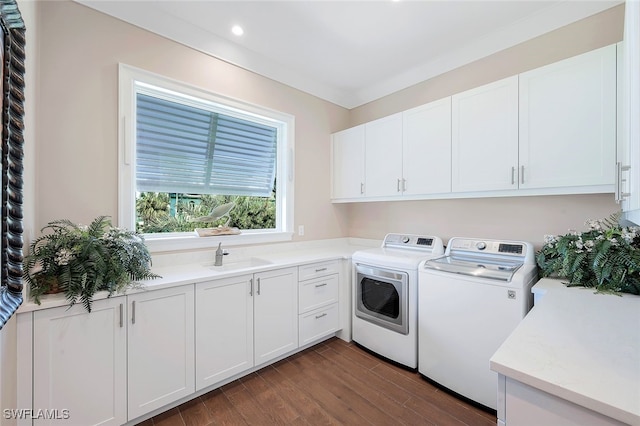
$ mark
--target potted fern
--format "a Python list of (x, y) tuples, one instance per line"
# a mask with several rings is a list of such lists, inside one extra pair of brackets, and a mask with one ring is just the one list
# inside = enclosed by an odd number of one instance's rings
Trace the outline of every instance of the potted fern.
[(29, 253), (24, 260), (24, 279), (30, 286), (31, 296), (39, 305), (41, 296), (48, 293), (63, 292), (71, 305), (79, 301), (90, 313), (94, 294), (99, 291), (107, 291), (110, 296), (115, 293), (121, 293), (132, 287), (141, 287), (140, 280), (160, 277), (150, 271), (151, 257), (141, 235), (134, 232), (111, 226), (111, 222), (108, 216), (100, 216), (87, 226), (77, 225), (66, 219), (49, 222), (42, 230), (44, 234), (31, 243)]
[(535, 255), (542, 277), (554, 277), (568, 279), (567, 286), (581, 286), (595, 288), (597, 292), (640, 294), (640, 227), (619, 225), (620, 213), (616, 213), (603, 220), (589, 220), (585, 223), (589, 229), (583, 233), (571, 232), (561, 236), (547, 235), (542, 249)]

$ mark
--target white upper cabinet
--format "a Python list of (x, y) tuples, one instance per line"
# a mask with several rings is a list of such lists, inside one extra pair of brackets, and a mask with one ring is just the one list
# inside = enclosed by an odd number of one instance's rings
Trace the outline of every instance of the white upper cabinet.
[(359, 198), (364, 196), (365, 150), (365, 126), (362, 125), (342, 131), (338, 132), (332, 135), (332, 199), (342, 199)]
[(401, 195), (402, 191), (402, 181), (403, 177), (402, 162), (403, 155), (402, 150), (402, 113), (398, 113), (365, 124), (365, 180), (366, 188), (365, 193), (367, 197), (379, 197)]
[(548, 188), (599, 185), (614, 185), (616, 146), (616, 46), (612, 45), (520, 74), (519, 127), (519, 189)]
[(444, 193), (451, 192), (451, 96), (443, 99), (403, 112), (402, 151), (402, 170), (403, 176), (402, 187), (404, 195), (414, 195)]
[(464, 192), (517, 189), (518, 157), (518, 77), (514, 76), (461, 93), (452, 96), (452, 192)]
[(618, 111), (625, 111), (627, 103), (620, 102), (620, 96), (631, 97), (618, 84), (621, 75), (615, 44), (469, 90), (468, 91), (333, 134), (333, 200), (338, 201), (355, 201), (594, 193), (615, 192), (625, 211), (638, 210), (639, 198), (632, 187), (638, 182), (637, 150), (638, 132), (626, 142), (630, 126), (619, 120)]

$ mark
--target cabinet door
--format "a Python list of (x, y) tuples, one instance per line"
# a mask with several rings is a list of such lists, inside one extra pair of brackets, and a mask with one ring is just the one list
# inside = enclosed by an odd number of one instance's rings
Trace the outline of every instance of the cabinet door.
[(337, 199), (359, 198), (363, 196), (364, 192), (364, 166), (365, 132), (364, 125), (363, 125), (332, 134), (332, 198)]
[(253, 366), (253, 275), (242, 276), (200, 283), (196, 285), (196, 333), (195, 337), (196, 381), (196, 390), (203, 389), (248, 369)]
[[(93, 302), (91, 314), (79, 305), (42, 310), (34, 312), (33, 367), (33, 410), (57, 410), (56, 417), (64, 420), (56, 420), (55, 424), (84, 425), (119, 425), (127, 422), (126, 402), (126, 350), (125, 297), (114, 297)], [(48, 424), (49, 420), (40, 418), (34, 420), (35, 425)]]
[(129, 312), (128, 341), (128, 407), (129, 419), (133, 419), (176, 400), (189, 395), (195, 391), (194, 350), (194, 285), (186, 285), (167, 289), (150, 291), (127, 296)]
[(616, 138), (616, 46), (612, 45), (527, 72), (520, 75), (520, 188), (544, 188), (591, 185), (613, 185), (615, 172)]
[(254, 297), (254, 337), (255, 365), (257, 366), (286, 353), (298, 348), (298, 285), (297, 268), (288, 268), (255, 274)]
[(458, 192), (517, 189), (518, 151), (518, 76), (514, 76), (452, 96), (452, 192)]
[(451, 191), (451, 97), (446, 98), (403, 112), (403, 187), (405, 195), (411, 195), (445, 193)]
[(398, 113), (365, 124), (365, 180), (366, 188), (365, 193), (367, 197), (373, 197), (401, 195), (402, 187), (402, 113)]

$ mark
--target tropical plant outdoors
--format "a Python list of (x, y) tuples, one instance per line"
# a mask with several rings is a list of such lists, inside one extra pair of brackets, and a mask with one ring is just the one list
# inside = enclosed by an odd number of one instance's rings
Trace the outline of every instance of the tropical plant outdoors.
[(77, 225), (66, 219), (49, 222), (42, 230), (43, 234), (31, 243), (29, 253), (24, 260), (24, 279), (30, 286), (31, 295), (36, 303), (40, 304), (40, 296), (52, 292), (63, 292), (71, 306), (80, 301), (89, 313), (91, 311), (94, 294), (99, 291), (107, 291), (109, 296), (115, 293), (124, 293), (127, 289), (144, 286), (138, 281), (160, 277), (150, 271), (151, 257), (142, 236), (135, 232), (111, 226), (111, 222), (109, 216), (100, 216), (93, 220), (89, 226)]
[(581, 233), (573, 231), (561, 236), (546, 235), (542, 249), (538, 251), (536, 260), (541, 272), (541, 277), (555, 277), (569, 280), (567, 286), (581, 286), (595, 288), (596, 292), (609, 293), (623, 293), (640, 294), (640, 226), (622, 226), (618, 223), (622, 213), (618, 212), (603, 220), (589, 220), (585, 223), (589, 229)]
[[(253, 229), (275, 229), (276, 213), (276, 205), (275, 196), (269, 197), (253, 197), (249, 196), (181, 194), (143, 192), (138, 194), (136, 201), (136, 231), (140, 233), (186, 232), (193, 231), (197, 228), (214, 227), (228, 225), (242, 230)], [(210, 215), (215, 208), (233, 202), (235, 206), (228, 215), (213, 222), (202, 222), (195, 219)]]

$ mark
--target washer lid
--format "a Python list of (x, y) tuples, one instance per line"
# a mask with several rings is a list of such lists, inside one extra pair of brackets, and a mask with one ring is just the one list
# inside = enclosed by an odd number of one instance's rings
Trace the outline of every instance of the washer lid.
[(427, 260), (425, 263), (425, 268), (451, 273), (473, 276), (480, 278), (486, 278), (510, 282), (517, 270), (523, 265), (522, 261), (511, 260), (503, 259), (499, 261), (495, 261), (491, 259), (485, 258), (458, 256), (450, 255), (434, 259)]

